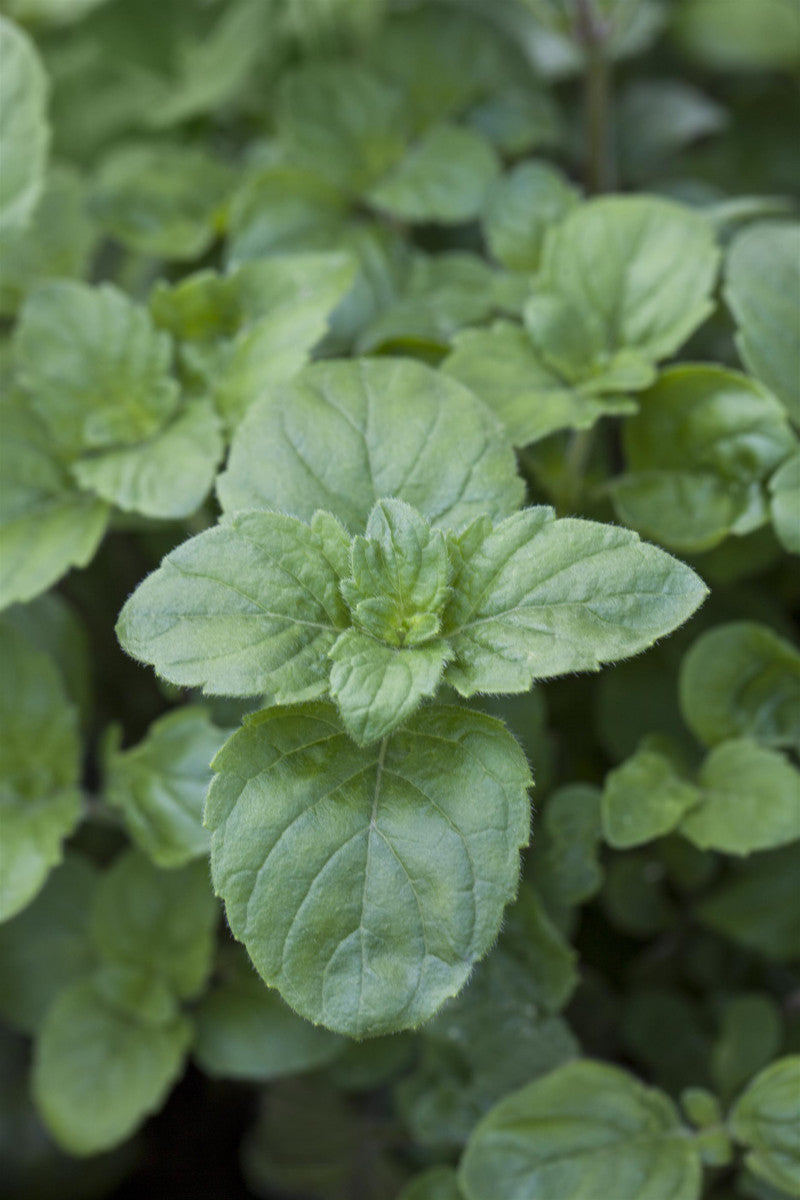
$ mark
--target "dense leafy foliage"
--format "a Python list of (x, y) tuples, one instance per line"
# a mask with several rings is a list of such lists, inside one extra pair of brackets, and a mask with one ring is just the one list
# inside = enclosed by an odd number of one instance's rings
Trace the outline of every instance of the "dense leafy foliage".
[(755, 1200), (800, 1197), (800, 573), (800, 234), (796, 145), (800, 7), (792, 0), (32, 0), (0, 2), (0, 421), (4, 440), (0, 500), (0, 837), (0, 1142), (10, 1166), (0, 1196), (61, 1198), (184, 1194), (309, 1200)]

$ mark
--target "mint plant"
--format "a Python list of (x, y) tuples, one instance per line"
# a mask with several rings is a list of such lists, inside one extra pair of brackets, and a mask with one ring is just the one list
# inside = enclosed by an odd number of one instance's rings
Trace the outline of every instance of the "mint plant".
[(800, 1196), (798, 1013), (800, 946), (800, 589), (800, 254), (795, 89), (800, 29), (794, 0), (4, 0), (0, 17), (0, 653), (0, 1132), (4, 1196), (126, 1197), (199, 1191), (215, 1200), (784, 1200)]

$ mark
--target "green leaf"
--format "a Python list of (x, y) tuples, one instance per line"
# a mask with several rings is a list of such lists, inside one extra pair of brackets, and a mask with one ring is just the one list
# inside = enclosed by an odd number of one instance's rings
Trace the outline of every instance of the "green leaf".
[(771, 519), (779, 541), (788, 552), (800, 555), (800, 532), (798, 532), (798, 513), (800, 513), (800, 451), (790, 456), (779, 468), (769, 481)]
[(633, 756), (607, 776), (601, 802), (603, 832), (606, 842), (617, 849), (625, 849), (659, 838), (676, 827), (686, 812), (698, 804), (702, 797), (694, 785), (679, 775), (671, 759), (656, 746), (645, 742)]
[(748, 1148), (746, 1164), (754, 1174), (793, 1196), (800, 1196), (800, 1055), (781, 1058), (759, 1074), (741, 1096), (731, 1112), (730, 1121), (733, 1136)]
[(40, 891), (52, 867), (63, 859), (63, 842), (79, 821), (82, 796), (78, 787), (81, 752), (77, 729), (77, 712), (67, 698), (60, 675), (51, 660), (7, 627), (0, 627), (0, 660), (4, 664), (0, 689), (0, 724), (3, 734), (0, 756), (0, 807), (3, 836), (3, 866), (0, 893), (0, 920), (6, 920), (25, 907)]
[(269, 694), (274, 703), (295, 702), (324, 694), (328, 685), (328, 652), (349, 621), (341, 595), (335, 554), (326, 543), (324, 516), (309, 526), (290, 516), (263, 511), (240, 514), (228, 523), (203, 532), (167, 555), (158, 570), (141, 583), (121, 612), (116, 631), (124, 650), (141, 661), (151, 663), (164, 678), (184, 686), (203, 686), (205, 693), (235, 696)]
[(45, 591), (73, 566), (84, 566), (91, 560), (107, 527), (109, 507), (98, 498), (79, 492), (64, 465), (54, 456), (51, 438), (22, 395), (6, 389), (7, 393), (0, 401), (0, 421), (2, 425), (4, 458), (0, 486), (0, 556), (4, 565), (0, 577), (0, 609), (18, 601), (25, 601)]
[(160, 1026), (144, 1025), (110, 1005), (91, 978), (74, 984), (63, 992), (48, 1013), (36, 1044), (33, 1079), (34, 1097), (41, 1117), (56, 1142), (71, 1155), (92, 1155), (116, 1145), (132, 1134), (149, 1114), (158, 1110), (178, 1077), (191, 1039), (191, 1025), (180, 1015)]
[(234, 437), (227, 470), (220, 476), (218, 490), (224, 512), (260, 507), (280, 509), (307, 520), (320, 508), (331, 512), (354, 532), (361, 533), (376, 501), (389, 495), (409, 502), (436, 526), (459, 527), (481, 513), (501, 518), (514, 510), (522, 499), (522, 484), (515, 472), (513, 454), (482, 404), (460, 384), (415, 361), (398, 359), (363, 359), (312, 365), (292, 382), (253, 406)]
[(736, 236), (729, 250), (726, 266), (725, 298), (738, 326), (737, 344), (744, 364), (783, 402), (794, 423), (800, 423), (800, 332), (796, 318), (797, 305), (800, 300), (800, 224), (785, 222), (762, 222), (748, 227)]
[(601, 838), (600, 794), (598, 789), (588, 785), (576, 784), (559, 788), (546, 801), (532, 849), (530, 876), (549, 910), (557, 914), (564, 909), (584, 902), (596, 894), (602, 884), (602, 872), (597, 855)]
[(89, 642), (86, 629), (76, 612), (57, 592), (52, 591), (24, 605), (16, 605), (2, 613), (0, 620), (38, 650), (46, 653), (58, 668), (69, 700), (78, 708), (83, 724), (88, 724), (93, 686)]
[(171, 260), (189, 260), (200, 257), (208, 250), (221, 228), (225, 200), (235, 177), (229, 167), (205, 152), (190, 146), (158, 143), (122, 146), (107, 154), (95, 176), (90, 196), (91, 212), (102, 229), (129, 249), (149, 256)]
[(475, 961), (485, 954), (498, 932), (503, 908), (516, 890), (519, 848), (528, 837), (527, 765), (515, 742), (499, 723), (475, 712), (431, 706), (377, 748), (361, 749), (345, 736), (331, 706), (316, 705), (286, 710), (271, 709), (250, 718), (218, 754), (205, 819), (212, 831), (212, 873), (235, 936), (244, 942), (262, 977), (304, 1017), (358, 1038), (415, 1026), (429, 1017), (463, 985)]
[(176, 411), (180, 400), (176, 381), (170, 376), (171, 338), (155, 329), (147, 310), (136, 305), (111, 285), (92, 286), (72, 281), (53, 280), (42, 285), (24, 304), (15, 338), (21, 379), (56, 445), (72, 455), (141, 441), (159, 431)]
[(798, 16), (795, 5), (781, 0), (727, 0), (723, 8), (714, 0), (683, 0), (675, 14), (674, 27), (681, 46), (690, 56), (711, 67), (724, 70), (750, 70), (791, 69), (797, 65), (800, 52), (798, 41)]
[(232, 266), (280, 251), (328, 248), (343, 237), (348, 213), (347, 197), (336, 187), (326, 182), (315, 171), (278, 160), (252, 169), (232, 199), (229, 217), (227, 256)]
[(564, 140), (563, 122), (554, 97), (545, 90), (538, 90), (532, 80), (526, 85), (512, 85), (487, 97), (469, 110), (466, 116), (467, 123), (487, 137), (502, 155), (514, 158), (537, 149), (558, 147)]
[(477, 217), (484, 208), (489, 189), (499, 173), (499, 163), (490, 142), (477, 131), (452, 125), (443, 124), (431, 128), (383, 178), (369, 190), (367, 199), (377, 209), (399, 219), (419, 222), (460, 223)]
[(665, 1093), (643, 1086), (624, 1071), (602, 1063), (586, 1060), (566, 1065), (504, 1099), (483, 1119), (472, 1135), (460, 1167), (459, 1184), (467, 1200), (513, 1200), (524, 1195), (527, 1200), (547, 1200), (580, 1193), (612, 1196), (620, 1200), (699, 1200), (702, 1171), (699, 1155), (680, 1123), (675, 1107)]
[(91, 920), (91, 936), (96, 952), (108, 965), (140, 972), (165, 985), (174, 996), (188, 1000), (198, 994), (210, 972), (218, 912), (210, 887), (207, 864), (203, 861), (175, 870), (159, 870), (140, 852), (132, 850), (120, 856), (103, 876), (95, 892)]
[(84, 186), (76, 172), (66, 167), (57, 167), (50, 172), (27, 227), (10, 238), (0, 241), (0, 314), (14, 315), (28, 293), (49, 276), (80, 277), (85, 271), (94, 238), (94, 231), (86, 212)]
[(579, 670), (597, 670), (602, 663), (635, 654), (686, 620), (702, 602), (706, 588), (689, 568), (654, 547), (643, 544), (629, 530), (576, 519), (555, 520), (552, 509), (536, 506), (517, 513), (492, 530), (487, 520), (475, 522), (461, 538), (461, 560), (452, 580), (453, 598), (445, 612), (442, 631), (453, 649), (455, 661), (447, 668), (446, 679), (466, 697), (478, 691), (525, 691), (534, 678), (546, 678)]
[(702, 792), (702, 803), (682, 818), (680, 829), (700, 849), (712, 848), (730, 854), (748, 854), (754, 851), (773, 848), (800, 838), (800, 772), (781, 755), (744, 738), (721, 743), (712, 750), (701, 767), (697, 780)]
[(704, 925), (743, 946), (748, 950), (781, 962), (800, 958), (800, 897), (797, 886), (797, 879), (800, 868), (800, 845), (794, 844), (780, 850), (758, 855), (737, 866), (736, 872), (720, 884), (700, 902), (697, 908), (698, 917)]
[(193, 398), (167, 425), (147, 439), (133, 446), (118, 447), (83, 456), (72, 465), (72, 473), (80, 486), (123, 510), (163, 519), (189, 516), (197, 510), (211, 489), (223, 449), (220, 422), (210, 398)]
[(637, 411), (636, 400), (615, 393), (616, 383), (612, 381), (611, 395), (596, 391), (594, 383), (588, 387), (573, 386), (543, 360), (525, 329), (509, 321), (499, 320), (487, 328), (462, 330), (453, 337), (453, 349), (443, 364), (443, 371), (471, 389), (484, 401), (504, 427), (513, 445), (522, 446), (535, 442), (562, 428), (589, 429), (601, 416), (630, 414)]
[(47, 80), (38, 54), (30, 38), (11, 21), (0, 15), (0, 110), (3, 114), (0, 130), (0, 157), (3, 163), (2, 178), (0, 185), (0, 237), (14, 236), (28, 223), (41, 193), (44, 178), (49, 142), (49, 129), (46, 112), (47, 96)]
[(713, 309), (711, 298), (719, 257), (710, 226), (701, 215), (673, 202), (650, 196), (613, 196), (593, 200), (572, 209), (561, 223), (551, 228), (544, 239), (541, 270), (536, 282), (537, 292), (554, 294), (571, 307), (590, 326), (594, 326), (609, 357), (621, 349), (636, 350), (651, 364), (674, 353)]
[(206, 709), (199, 706), (188, 706), (169, 713), (152, 724), (145, 739), (124, 752), (112, 745), (106, 755), (104, 793), (107, 802), (123, 811), (127, 829), (141, 849), (160, 867), (178, 867), (209, 852), (210, 838), (202, 823), (205, 798), (212, 776), (210, 762), (225, 740), (226, 734), (213, 725)]
[(360, 745), (369, 745), (386, 736), (408, 719), (419, 706), (422, 698), (434, 696), (441, 681), (448, 652), (447, 644), (438, 639), (427, 644), (402, 647), (388, 645), (354, 629), (349, 629), (340, 635), (328, 654), (331, 661), (330, 690), (348, 734)]
[(462, 1200), (462, 1194), (458, 1186), (457, 1175), (454, 1168), (447, 1166), (437, 1166), (429, 1169), (416, 1176), (408, 1183), (399, 1196), (398, 1200)]
[(619, 519), (675, 549), (696, 552), (713, 548), (730, 533), (745, 534), (764, 524), (768, 518), (765, 485), (768, 477), (795, 447), (796, 441), (778, 401), (748, 377), (714, 366), (679, 366), (665, 371), (654, 386), (642, 396), (639, 414), (626, 422), (623, 437), (628, 472), (612, 483), (612, 495)]
[(645, 185), (652, 180), (662, 178), (671, 167), (676, 155), (690, 144), (724, 131), (729, 123), (727, 110), (694, 85), (679, 79), (644, 77), (630, 83), (623, 89), (617, 106), (618, 152), (623, 179)]
[(770, 1063), (778, 1055), (783, 1037), (783, 1025), (780, 1008), (773, 998), (762, 992), (750, 992), (735, 996), (726, 1003), (721, 1015), (719, 1032), (712, 1051), (712, 1072), (716, 1087), (722, 1095), (729, 1096), (737, 1092), (759, 1071)]
[(534, 272), (539, 269), (543, 242), (547, 229), (560, 220), (578, 203), (579, 194), (560, 170), (543, 162), (528, 161), (518, 165), (495, 184), (490, 192), (483, 223), (489, 250), (496, 260), (511, 270)]
[(94, 964), (88, 933), (88, 912), (98, 873), (89, 861), (78, 854), (67, 853), (63, 863), (53, 871), (41, 891), (27, 908), (11, 921), (0, 926), (0, 969), (4, 982), (0, 997), (0, 1015), (13, 1027), (25, 1033), (34, 1033), (40, 1028), (50, 1006), (62, 990), (82, 978)]
[(703, 634), (693, 643), (682, 663), (680, 677), (680, 702), (684, 719), (698, 738), (709, 747), (734, 737), (746, 736), (766, 745), (800, 749), (800, 653), (788, 642), (763, 625), (750, 621), (736, 621), (717, 626)]
[(319, 176), (324, 181), (351, 196), (360, 196), (403, 156), (408, 138), (400, 90), (366, 66), (354, 61), (304, 62), (284, 75), (279, 86), (275, 116), (279, 140), (291, 162)]
[(329, 1063), (342, 1053), (346, 1043), (339, 1037), (300, 1018), (288, 1007), (275, 991), (266, 987), (243, 954), (224, 961), (222, 978), (199, 1003), (193, 1014), (196, 1028), (193, 1057), (210, 1076), (252, 1081), (267, 1081), (316, 1069)]

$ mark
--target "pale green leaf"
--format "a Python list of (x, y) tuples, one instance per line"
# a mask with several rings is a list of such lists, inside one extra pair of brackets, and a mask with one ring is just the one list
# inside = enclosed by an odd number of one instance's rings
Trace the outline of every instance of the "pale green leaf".
[(216, 890), (224, 898), (232, 931), (245, 944), (261, 975), (304, 1017), (357, 1038), (412, 1027), (429, 1018), (459, 988), (497, 935), (504, 906), (516, 892), (519, 848), (528, 838), (527, 766), (515, 742), (500, 724), (476, 712), (432, 706), (375, 748), (360, 749), (344, 734), (332, 706), (267, 710), (248, 720), (217, 756), (205, 821), (212, 830), (212, 869)]
[(478, 691), (525, 691), (534, 680), (581, 670), (597, 670), (602, 663), (636, 654), (685, 621), (701, 603), (707, 590), (693, 571), (656, 548), (643, 543), (627, 529), (571, 518), (555, 520), (552, 509), (537, 506), (513, 515), (492, 530), (488, 521), (476, 522), (463, 537), (460, 563), (452, 580), (453, 598), (445, 612), (442, 632), (453, 649), (454, 661), (447, 669), (446, 679), (465, 696)]
[(467, 386), (484, 401), (504, 427), (513, 445), (525, 446), (563, 428), (588, 429), (602, 416), (635, 413), (638, 406), (632, 398), (615, 394), (607, 395), (571, 384), (544, 362), (525, 329), (509, 321), (501, 320), (484, 329), (468, 329), (456, 334), (453, 340), (453, 349), (443, 364), (444, 372)]
[(699, 772), (698, 783), (702, 793), (702, 803), (683, 817), (680, 827), (682, 833), (701, 849), (712, 849), (731, 854), (744, 854), (777, 847), (800, 838), (800, 772), (779, 753), (742, 738), (721, 743), (710, 752)]
[(705, 926), (756, 953), (781, 962), (800, 958), (800, 891), (796, 885), (800, 868), (800, 845), (795, 843), (783, 849), (758, 855), (742, 863), (737, 863), (735, 873), (720, 884), (698, 904), (697, 910), (699, 918)]
[(788, 552), (800, 555), (800, 452), (792, 455), (783, 463), (769, 481), (771, 519), (778, 539)]
[(652, 363), (673, 354), (713, 309), (711, 298), (719, 258), (709, 223), (702, 216), (671, 201), (649, 196), (614, 196), (595, 199), (572, 209), (561, 223), (551, 228), (544, 239), (541, 271), (535, 283), (538, 291), (556, 295), (582, 316), (585, 323), (594, 324), (609, 356), (622, 349), (635, 350)]
[(104, 799), (121, 810), (131, 836), (159, 867), (177, 867), (208, 853), (210, 841), (202, 822), (205, 797), (212, 777), (210, 763), (227, 735), (212, 724), (206, 709), (199, 706), (188, 706), (169, 713), (152, 724), (145, 738), (136, 746), (124, 751), (112, 746), (105, 757)]
[(34, 1098), (43, 1121), (56, 1142), (71, 1155), (92, 1155), (116, 1145), (131, 1135), (149, 1114), (158, 1110), (180, 1073), (191, 1038), (191, 1027), (185, 1018), (178, 1016), (161, 1026), (145, 1025), (111, 1006), (89, 978), (64, 990), (48, 1013), (36, 1045), (33, 1078)]
[(193, 1012), (196, 1030), (193, 1056), (203, 1070), (211, 1076), (251, 1081), (266, 1081), (317, 1069), (329, 1063), (343, 1052), (346, 1044), (341, 1038), (298, 1017), (273, 989), (267, 988), (243, 954), (224, 959), (220, 978)]
[(56, 167), (46, 178), (44, 187), (27, 228), (0, 242), (0, 314), (13, 315), (29, 292), (49, 276), (80, 277), (86, 268), (95, 233), (86, 213), (84, 186), (77, 173), (67, 167)]
[(47, 120), (47, 80), (38, 54), (30, 38), (10, 20), (0, 15), (0, 156), (3, 165), (0, 177), (0, 238), (14, 235), (28, 223), (41, 193), (44, 178), (49, 142), (49, 128)]
[(627, 472), (612, 484), (613, 501), (620, 519), (672, 548), (696, 552), (713, 548), (730, 533), (746, 534), (768, 520), (766, 480), (797, 444), (780, 404), (755, 381), (717, 366), (678, 366), (665, 371), (654, 386), (640, 397), (640, 413), (626, 422), (623, 435)]
[(323, 62), (305, 62), (284, 75), (279, 86), (275, 116), (279, 140), (291, 162), (319, 176), (324, 181), (347, 194), (357, 196), (373, 185), (403, 155), (408, 137), (402, 96), (398, 88), (363, 63), (342, 60)]
[(733, 1136), (747, 1147), (747, 1165), (753, 1173), (791, 1196), (800, 1196), (800, 1055), (781, 1058), (759, 1074), (740, 1097), (729, 1116)]
[(51, 591), (26, 604), (15, 605), (1, 614), (0, 621), (25, 639), (35, 648), (46, 653), (55, 664), (61, 675), (65, 690), (70, 700), (78, 709), (84, 725), (88, 723), (93, 689), (93, 664), (90, 659), (90, 647), (86, 629), (74, 608), (57, 591)]
[(765, 626), (749, 621), (737, 621), (718, 626), (706, 632), (694, 642), (682, 663), (680, 677), (680, 702), (684, 719), (699, 739), (710, 747), (731, 737), (746, 736), (768, 745), (800, 748), (800, 651)]
[(234, 437), (227, 470), (219, 477), (218, 492), (225, 512), (260, 507), (280, 509), (307, 520), (320, 508), (331, 512), (354, 532), (361, 533), (376, 501), (389, 495), (409, 502), (436, 526), (459, 527), (483, 512), (499, 518), (515, 510), (522, 498), (522, 483), (515, 473), (513, 454), (484, 406), (465, 387), (412, 360), (363, 359), (311, 365), (289, 386), (278, 390), (251, 409)]
[[(800, 224), (787, 222), (765, 222), (749, 226), (737, 235), (729, 250), (726, 267), (725, 297), (738, 325), (737, 343), (741, 356), (749, 371), (763, 381), (783, 403), (794, 421), (800, 424), (800, 324), (796, 318), (800, 300)], [(800, 10), (797, 31), (800, 38)]]
[(223, 449), (220, 422), (211, 399), (196, 396), (169, 423), (147, 439), (132, 446), (117, 447), (82, 456), (72, 464), (72, 474), (81, 487), (120, 509), (162, 519), (187, 517), (197, 510), (211, 489)]
[(189, 260), (203, 256), (222, 228), (225, 201), (235, 178), (231, 168), (202, 150), (190, 146), (158, 143), (123, 146), (113, 150), (104, 158), (93, 180), (90, 195), (90, 209), (99, 226), (109, 235), (130, 249), (149, 256), (171, 260)]
[(672, 1101), (662, 1091), (644, 1086), (626, 1072), (603, 1063), (584, 1060), (561, 1067), (501, 1101), (474, 1130), (461, 1164), (458, 1181), (467, 1200), (545, 1200), (582, 1194), (607, 1196), (622, 1200), (700, 1200), (702, 1172), (699, 1154), (680, 1122)]
[(0, 920), (6, 920), (25, 907), (40, 891), (52, 867), (62, 860), (64, 840), (78, 823), (81, 806), (79, 783), (81, 750), (79, 745), (77, 711), (67, 698), (59, 672), (49, 658), (7, 627), (0, 627), (0, 660), (4, 666), (0, 682), (0, 781), (0, 823), (3, 837), (2, 874), (0, 885)]
[(399, 219), (415, 222), (459, 223), (475, 218), (483, 210), (489, 190), (499, 173), (499, 164), (491, 144), (477, 131), (443, 123), (430, 129), (406, 154), (367, 194), (368, 203), (379, 210)]
[(560, 170), (543, 162), (529, 161), (518, 165), (495, 184), (490, 192), (483, 222), (488, 247), (494, 258), (509, 269), (531, 272), (539, 270), (543, 242), (548, 227), (562, 219), (578, 203), (579, 195)]
[(207, 693), (245, 696), (269, 693), (274, 703), (294, 702), (323, 694), (327, 688), (328, 666), (327, 653), (349, 621), (346, 607), (339, 593), (337, 565), (326, 549), (323, 528), (272, 511), (241, 513), (230, 522), (199, 534), (168, 554), (157, 571), (142, 582), (122, 610), (117, 627), (119, 641), (131, 656), (153, 665), (161, 676), (183, 686), (202, 686)]
[(227, 259), (232, 266), (279, 252), (328, 248), (343, 237), (348, 213), (348, 199), (339, 189), (323, 180), (315, 171), (278, 160), (250, 170), (232, 199), (229, 216)]
[(98, 287), (71, 281), (49, 280), (28, 298), (22, 310), (15, 339), (21, 379), (54, 441), (70, 454), (137, 442), (156, 433), (176, 411), (179, 400), (178, 385), (170, 375), (171, 338), (155, 329), (148, 313), (108, 283)]
[(650, 78), (646, 76), (629, 83), (621, 93), (616, 111), (617, 151), (621, 165), (620, 173), (625, 180), (644, 184), (664, 177), (671, 168), (678, 152), (698, 140), (711, 137), (726, 129), (729, 123), (727, 109), (686, 80), (666, 78)]
[(0, 473), (0, 557), (3, 561), (0, 576), (0, 609), (14, 602), (28, 600), (45, 591), (73, 566), (85, 566), (93, 556), (107, 526), (109, 511), (105, 502), (78, 490), (63, 464), (54, 457), (50, 437), (21, 394), (9, 392), (0, 403), (3, 444), (3, 469)]
[(535, 82), (531, 81), (526, 84), (509, 86), (488, 96), (470, 109), (466, 116), (467, 123), (487, 137), (501, 154), (512, 159), (536, 149), (558, 147), (564, 140), (563, 122), (554, 97), (550, 92), (537, 89)]
[(70, 24), (83, 18), (93, 9), (109, 0), (4, 0), (3, 9), (16, 20), (33, 23), (37, 26), (58, 26)]
[(674, 829), (686, 812), (698, 804), (703, 796), (694, 785), (678, 773), (671, 759), (656, 746), (644, 743), (634, 755), (607, 776), (601, 802), (604, 839), (616, 849), (625, 849), (659, 838)]
[(725, 70), (756, 71), (796, 67), (800, 58), (800, 13), (794, 0), (728, 0), (722, 6), (715, 0), (681, 0), (673, 20), (675, 33), (685, 51), (710, 67)]
[(218, 913), (211, 889), (207, 865), (204, 860), (176, 870), (159, 870), (140, 852), (131, 850), (122, 854), (101, 878), (94, 895), (90, 927), (93, 947), (107, 964), (142, 973), (164, 984), (175, 997), (191, 998), (200, 991), (210, 971)]
[(612, 393), (616, 391), (639, 391), (653, 382), (656, 376), (655, 368), (646, 352), (636, 347), (608, 348), (609, 335), (592, 310), (580, 307), (572, 298), (560, 296), (552, 291), (533, 295), (525, 304), (523, 310), (524, 324), (535, 349), (545, 365), (567, 383), (593, 394)]
[(63, 863), (54, 870), (39, 894), (15, 919), (0, 926), (0, 972), (3, 978), (3, 987), (0, 991), (0, 1014), (9, 1024), (25, 1033), (33, 1033), (39, 1029), (49, 1008), (61, 990), (82, 978), (94, 964), (88, 933), (88, 913), (98, 873), (88, 860), (77, 854), (67, 853)]

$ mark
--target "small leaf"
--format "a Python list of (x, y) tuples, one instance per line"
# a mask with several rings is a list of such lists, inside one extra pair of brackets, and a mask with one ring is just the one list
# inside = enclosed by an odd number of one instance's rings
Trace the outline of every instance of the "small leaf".
[(770, 1063), (778, 1054), (783, 1038), (783, 1024), (780, 1007), (772, 997), (762, 991), (738, 994), (726, 1003), (721, 1015), (719, 1032), (712, 1050), (712, 1071), (715, 1084), (721, 1095), (728, 1096), (737, 1092), (759, 1071)]
[(423, 645), (400, 647), (383, 643), (350, 628), (340, 635), (328, 655), (332, 662), (330, 689), (347, 732), (359, 745), (369, 745), (388, 735), (416, 711), (423, 697), (434, 696), (441, 681), (448, 652), (447, 644), (438, 639)]
[(754, 851), (773, 848), (800, 838), (800, 773), (782, 755), (743, 738), (721, 743), (712, 750), (699, 770), (698, 783), (702, 793), (702, 803), (683, 817), (680, 828), (682, 833), (701, 849), (711, 848), (728, 854), (748, 854)]
[(212, 776), (210, 762), (225, 740), (226, 734), (211, 723), (207, 710), (199, 706), (187, 706), (172, 712), (152, 723), (145, 739), (132, 748), (122, 752), (112, 746), (106, 757), (104, 795), (108, 803), (122, 810), (128, 830), (141, 849), (160, 867), (178, 867), (209, 852), (210, 838), (202, 823), (205, 798)]
[(49, 128), (46, 115), (47, 81), (39, 56), (30, 38), (10, 20), (0, 16), (0, 108), (4, 116), (0, 130), (0, 157), (3, 163), (2, 178), (0, 185), (0, 237), (15, 236), (29, 221), (42, 190), (49, 140)]
[(800, 513), (800, 452), (796, 452), (783, 463), (769, 481), (771, 517), (776, 534), (784, 549), (793, 554), (800, 554), (800, 521), (797, 517)]
[(370, 189), (367, 199), (377, 209), (400, 219), (416, 222), (460, 223), (477, 217), (484, 207), (489, 189), (499, 173), (499, 163), (490, 142), (477, 131), (453, 125), (444, 124), (432, 127), (380, 181)]
[(263, 1082), (316, 1069), (329, 1063), (343, 1052), (346, 1043), (339, 1037), (298, 1017), (273, 990), (266, 987), (243, 954), (223, 961), (223, 977), (200, 1002), (193, 1012), (196, 1030), (193, 1055), (203, 1070), (214, 1077)]
[(48, 1013), (36, 1045), (33, 1076), (34, 1098), (44, 1123), (56, 1142), (68, 1153), (79, 1156), (96, 1154), (125, 1140), (149, 1114), (158, 1110), (180, 1073), (191, 1038), (191, 1027), (185, 1018), (178, 1016), (160, 1026), (144, 1025), (110, 1005), (91, 978), (74, 984), (63, 992)]
[(713, 548), (730, 533), (745, 534), (763, 525), (768, 517), (765, 485), (769, 476), (797, 445), (780, 404), (753, 380), (716, 366), (679, 366), (665, 371), (651, 390), (641, 396), (640, 413), (626, 423), (623, 437), (628, 472), (611, 485), (614, 503), (619, 519), (672, 548), (696, 552)]
[(586, 785), (576, 784), (559, 788), (547, 800), (532, 849), (531, 860), (532, 868), (531, 877), (548, 910), (556, 913), (590, 899), (600, 888), (603, 876), (598, 854), (601, 837), (600, 800), (599, 789)]
[(749, 371), (766, 384), (783, 403), (794, 422), (800, 424), (800, 330), (796, 319), (797, 305), (800, 300), (800, 224), (795, 222), (763, 222), (748, 227), (738, 234), (731, 244), (726, 265), (725, 299), (738, 324), (737, 343), (741, 357)]
[(467, 1200), (515, 1200), (523, 1194), (527, 1200), (547, 1200), (579, 1193), (611, 1196), (618, 1200), (700, 1200), (702, 1169), (698, 1153), (681, 1124), (672, 1101), (661, 1091), (643, 1086), (623, 1070), (602, 1063), (585, 1060), (567, 1064), (505, 1098), (482, 1120), (473, 1133), (459, 1169), (459, 1184)]
[(116, 630), (121, 643), (131, 656), (153, 664), (162, 677), (185, 686), (202, 686), (207, 693), (242, 697), (269, 692), (275, 702), (293, 702), (323, 694), (327, 689), (328, 667), (327, 654), (349, 618), (339, 592), (339, 577), (319, 532), (296, 519), (273, 512), (242, 513), (228, 524), (200, 533), (166, 556), (158, 570), (142, 583), (123, 608)]
[(800, 654), (790, 643), (756, 622), (736, 621), (717, 626), (703, 634), (693, 643), (682, 663), (680, 677), (680, 702), (684, 719), (698, 738), (708, 746), (739, 736), (749, 737), (768, 746), (800, 748)]
[(159, 431), (177, 410), (179, 399), (177, 382), (170, 376), (171, 338), (155, 329), (148, 313), (108, 283), (96, 288), (73, 281), (51, 280), (42, 285), (24, 304), (16, 334), (16, 347), (21, 379), (56, 445), (72, 455), (141, 441)]
[(525, 691), (534, 678), (546, 678), (578, 670), (597, 670), (601, 663), (630, 656), (678, 626), (694, 612), (705, 595), (704, 585), (690, 569), (639, 539), (628, 530), (576, 519), (555, 520), (551, 508), (539, 507), (523, 510), (492, 530), (476, 522), (466, 534), (474, 543), (464, 547), (461, 563), (452, 580), (453, 598), (445, 613), (442, 632), (452, 647), (455, 661), (447, 668), (446, 680), (468, 697), (478, 691)]
[(375, 501), (391, 495), (411, 504), (437, 527), (459, 527), (483, 512), (499, 518), (514, 510), (522, 499), (522, 483), (515, 473), (513, 453), (483, 405), (460, 384), (419, 363), (400, 359), (360, 359), (311, 365), (289, 386), (278, 389), (252, 408), (235, 434), (227, 470), (220, 476), (218, 490), (224, 512), (260, 507), (280, 509), (307, 520), (320, 508), (331, 512), (354, 533), (362, 533)]
[(643, 744), (633, 757), (607, 775), (601, 803), (604, 838), (615, 849), (626, 849), (661, 837), (676, 827), (685, 813), (698, 804), (702, 797), (697, 788), (678, 774), (670, 758), (654, 746)]
[(781, 1058), (759, 1074), (740, 1097), (729, 1116), (733, 1136), (748, 1148), (746, 1164), (753, 1173), (791, 1196), (800, 1196), (800, 1055)]
[(200, 991), (210, 971), (217, 915), (217, 907), (210, 888), (207, 863), (201, 862), (173, 871), (158, 870), (139, 852), (132, 850), (122, 854), (102, 877), (95, 892), (91, 920), (92, 944), (105, 963), (139, 972), (163, 983), (177, 998), (191, 998)]
[(50, 659), (6, 626), (0, 628), (0, 659), (4, 665), (0, 687), (0, 723), (3, 733), (0, 765), (3, 842), (3, 866), (0, 893), (0, 920), (5, 920), (21, 910), (39, 893), (52, 867), (63, 859), (63, 842), (79, 821), (82, 797), (78, 787), (81, 754), (77, 728), (77, 711), (67, 698), (59, 672)]
[(489, 196), (484, 221), (484, 229), (489, 249), (496, 260), (511, 270), (534, 272), (539, 269), (544, 236), (549, 226), (562, 219), (578, 203), (579, 195), (561, 171), (544, 162), (528, 161), (516, 166), (493, 186)]
[(797, 887), (797, 880), (800, 869), (800, 845), (794, 844), (780, 850), (757, 855), (736, 866), (736, 871), (704, 897), (697, 908), (699, 920), (707, 927), (755, 953), (780, 962), (796, 960), (800, 955), (800, 893)]
[(462, 1200), (463, 1195), (458, 1187), (457, 1174), (454, 1168), (447, 1166), (431, 1167), (415, 1177), (408, 1183), (400, 1194), (398, 1200)]
[(500, 724), (477, 712), (432, 706), (377, 748), (360, 749), (343, 732), (332, 706), (312, 705), (300, 708), (267, 710), (249, 719), (218, 754), (205, 819), (212, 831), (212, 872), (235, 936), (244, 942), (262, 977), (304, 1017), (357, 1038), (412, 1027), (429, 1017), (463, 985), (475, 961), (485, 954), (498, 932), (503, 908), (516, 890), (519, 848), (528, 837), (527, 765), (515, 742)]

